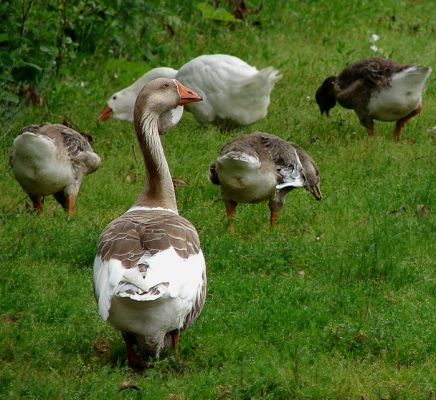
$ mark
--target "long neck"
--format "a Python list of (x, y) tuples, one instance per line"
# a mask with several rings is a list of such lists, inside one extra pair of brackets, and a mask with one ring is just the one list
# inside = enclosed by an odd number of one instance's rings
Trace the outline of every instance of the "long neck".
[(158, 207), (171, 209), (178, 213), (174, 189), (170, 172), (159, 136), (158, 125), (159, 115), (155, 113), (146, 111), (142, 116), (141, 120), (135, 123), (135, 128), (137, 136), (142, 152), (147, 176), (145, 186), (143, 191), (137, 199), (134, 206)]

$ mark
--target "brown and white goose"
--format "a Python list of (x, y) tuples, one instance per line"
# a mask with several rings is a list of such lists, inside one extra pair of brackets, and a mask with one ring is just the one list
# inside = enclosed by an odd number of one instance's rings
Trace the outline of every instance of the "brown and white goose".
[(136, 345), (141, 355), (158, 357), (161, 349), (171, 341), (176, 352), (178, 348), (179, 332), (194, 322), (204, 305), (206, 292), (206, 267), (197, 232), (191, 223), (179, 215), (169, 168), (160, 142), (158, 125), (160, 115), (185, 104), (201, 100), (200, 96), (173, 79), (158, 78), (148, 83), (138, 95), (134, 112), (134, 125), (143, 156), (147, 178), (144, 189), (130, 209), (109, 224), (101, 234), (94, 264), (94, 290), (101, 316), (122, 333), (126, 346), (129, 365), (133, 368), (145, 367), (144, 359), (135, 350)]
[(349, 65), (337, 76), (327, 77), (316, 92), (316, 100), (322, 113), (329, 114), (329, 110), (334, 107), (337, 102), (344, 107), (355, 111), (362, 125), (366, 127), (369, 135), (374, 135), (374, 120), (389, 121), (397, 121), (394, 133), (395, 140), (400, 140), (403, 127), (407, 121), (421, 112), (422, 108), (422, 94), (425, 82), (433, 70), (429, 67), (407, 64), (403, 65), (388, 59), (370, 58)]
[(44, 196), (53, 194), (56, 199), (70, 215), (74, 214), (75, 208), (75, 202), (84, 176), (93, 172), (100, 166), (101, 159), (93, 150), (86, 137), (66, 126), (58, 124), (43, 124), (41, 125), (32, 125), (24, 127), (14, 141), (11, 154), (10, 163), (16, 179), (33, 202), (34, 209), (39, 213), (43, 211), (43, 204)]
[(305, 187), (317, 200), (321, 199), (319, 171), (314, 161), (300, 146), (286, 141), (276, 136), (261, 132), (255, 132), (228, 143), (222, 148), (218, 157), (211, 165), (209, 171), (209, 179), (213, 184), (220, 185), (223, 200), (225, 205), (228, 218), (230, 231), (234, 230), (232, 220), (238, 203), (256, 203), (268, 200), (270, 211), (270, 225), (274, 226), (280, 211), (284, 204), (286, 194), (296, 187)]

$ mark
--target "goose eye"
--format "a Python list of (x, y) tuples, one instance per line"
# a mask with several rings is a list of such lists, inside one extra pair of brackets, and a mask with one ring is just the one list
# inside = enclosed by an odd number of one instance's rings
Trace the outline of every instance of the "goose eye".
[(118, 99), (117, 98), (117, 96), (115, 95), (111, 98), (114, 100)]
[(162, 86), (163, 89), (165, 89), (169, 88), (170, 84), (169, 86), (169, 83), (165, 82)]

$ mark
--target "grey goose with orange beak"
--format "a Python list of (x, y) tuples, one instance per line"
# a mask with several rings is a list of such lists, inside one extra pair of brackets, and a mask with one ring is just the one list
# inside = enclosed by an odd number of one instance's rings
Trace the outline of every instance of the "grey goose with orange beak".
[(195, 322), (203, 307), (206, 295), (206, 267), (197, 232), (191, 223), (179, 215), (171, 176), (160, 140), (158, 126), (160, 116), (180, 106), (201, 100), (200, 96), (174, 79), (159, 78), (150, 82), (141, 90), (136, 101), (134, 115), (134, 124), (138, 141), (143, 154), (146, 177), (145, 187), (131, 208), (108, 225), (101, 234), (94, 263), (94, 291), (100, 315), (122, 333), (125, 342), (129, 364), (133, 368), (143, 368), (147, 366), (146, 357), (158, 357), (162, 348), (171, 342), (177, 354), (180, 331)]

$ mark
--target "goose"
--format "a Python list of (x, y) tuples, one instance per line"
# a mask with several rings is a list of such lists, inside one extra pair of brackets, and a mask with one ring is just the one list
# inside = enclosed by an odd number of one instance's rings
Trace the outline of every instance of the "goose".
[(432, 71), (431, 67), (407, 64), (400, 64), (392, 60), (373, 57), (349, 65), (337, 76), (330, 76), (326, 78), (316, 92), (316, 100), (319, 106), (321, 114), (329, 115), (329, 110), (334, 107), (337, 102), (344, 107), (355, 111), (362, 125), (366, 127), (369, 135), (374, 135), (374, 120), (387, 121), (396, 121), (396, 126), (394, 132), (394, 138), (399, 142), (403, 128), (407, 121), (420, 113), (422, 109), (422, 94), (425, 83)]
[(233, 219), (238, 203), (256, 203), (268, 200), (270, 211), (270, 223), (271, 227), (275, 225), (280, 211), (284, 204), (285, 198), (288, 192), (297, 187), (305, 187), (317, 200), (321, 200), (320, 181), (319, 171), (313, 159), (299, 146), (267, 133), (255, 132), (239, 138), (224, 145), (217, 159), (211, 163), (209, 170), (209, 181), (221, 187), (222, 198), (224, 202), (228, 219), (230, 232), (234, 233)]
[(185, 329), (196, 320), (204, 305), (206, 293), (206, 267), (197, 232), (191, 223), (179, 215), (170, 172), (159, 137), (159, 118), (170, 110), (202, 99), (199, 95), (174, 79), (157, 78), (146, 84), (137, 97), (134, 110), (134, 126), (143, 157), (147, 177), (144, 189), (130, 209), (109, 224), (103, 231), (99, 239), (93, 270), (94, 291), (101, 317), (122, 333), (126, 347), (128, 362), (131, 368), (140, 369), (146, 367), (145, 357), (159, 357), (160, 351), (171, 342), (177, 356), (180, 331)]
[(38, 125), (30, 125), (23, 128), (13, 142), (10, 160), (10, 164), (16, 179), (30, 198), (37, 213), (42, 213), (44, 196), (53, 195), (70, 216), (74, 214), (76, 200), (83, 178), (87, 175), (97, 170), (101, 162), (100, 158), (93, 150), (88, 138), (71, 128), (64, 125), (47, 123)]
[(133, 108), (136, 97), (142, 87), (148, 82), (158, 76), (169, 78), (174, 78), (195, 90), (202, 96), (203, 102), (188, 104), (186, 108), (192, 113), (201, 125), (214, 124), (229, 127), (241, 125), (249, 125), (265, 117), (270, 103), (270, 94), (275, 84), (281, 77), (280, 73), (272, 67), (268, 67), (259, 71), (254, 67), (234, 56), (222, 54), (211, 54), (198, 56), (182, 66), (178, 71), (171, 68), (155, 68), (145, 74), (130, 86), (118, 92), (111, 96), (97, 120), (104, 121), (112, 116), (117, 119), (133, 121)]

